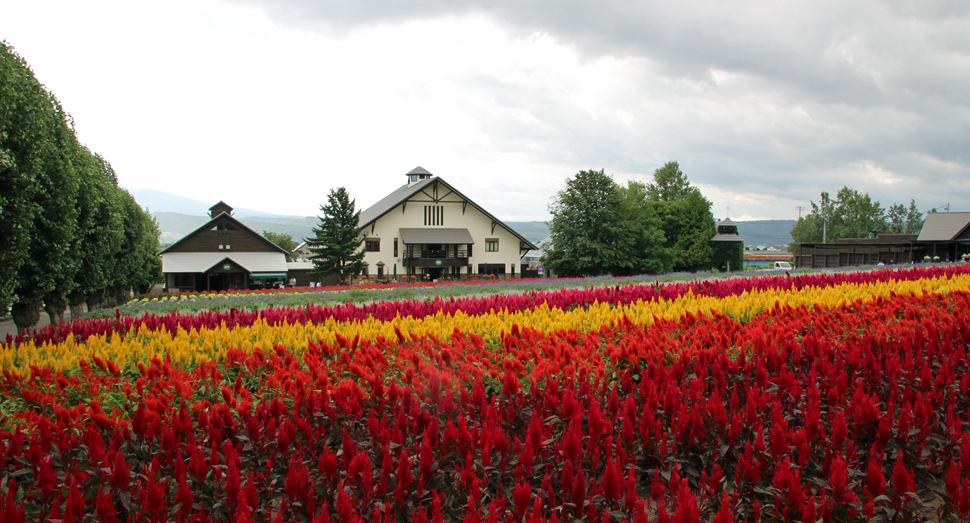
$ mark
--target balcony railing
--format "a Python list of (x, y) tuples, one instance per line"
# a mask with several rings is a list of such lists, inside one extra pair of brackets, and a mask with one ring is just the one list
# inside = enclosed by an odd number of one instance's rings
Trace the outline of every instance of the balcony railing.
[(439, 259), (460, 258), (468, 258), (468, 250), (414, 250), (412, 251), (405, 251), (403, 256), (405, 259), (418, 258)]

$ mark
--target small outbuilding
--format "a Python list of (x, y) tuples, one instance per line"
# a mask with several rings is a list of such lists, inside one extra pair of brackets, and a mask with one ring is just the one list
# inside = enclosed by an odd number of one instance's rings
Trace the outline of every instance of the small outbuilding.
[(743, 238), (739, 236), (737, 224), (727, 217), (716, 225), (716, 233), (710, 240), (714, 252), (712, 260), (713, 267), (720, 271), (726, 272), (733, 271), (742, 271), (744, 262), (744, 247)]

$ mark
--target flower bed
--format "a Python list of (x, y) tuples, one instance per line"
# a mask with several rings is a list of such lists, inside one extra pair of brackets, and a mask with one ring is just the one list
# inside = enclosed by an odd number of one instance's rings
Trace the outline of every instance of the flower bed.
[[(435, 301), (429, 309), (382, 319), (380, 309), (358, 319), (350, 311), (302, 309), (208, 317), (175, 316), (146, 321), (121, 318), (94, 338), (4, 346), (2, 397), (3, 521), (41, 520), (156, 521), (668, 521), (965, 521), (970, 513), (970, 380), (966, 350), (970, 341), (970, 270), (951, 267), (797, 279), (784, 277), (660, 287), (579, 290), (498, 302)], [(62, 365), (70, 351), (84, 357)], [(484, 304), (503, 303), (503, 309), (484, 309)]]

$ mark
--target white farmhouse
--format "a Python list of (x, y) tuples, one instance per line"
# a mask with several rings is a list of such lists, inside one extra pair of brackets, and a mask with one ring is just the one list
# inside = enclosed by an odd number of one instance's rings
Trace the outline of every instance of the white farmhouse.
[(490, 274), (508, 278), (520, 277), (521, 271), (521, 258), (524, 253), (537, 247), (442, 179), (418, 166), (407, 174), (407, 183), (361, 213), (359, 222), (364, 238), (364, 274), (384, 278), (415, 276), (423, 281), (442, 278), (466, 278), (470, 275)]

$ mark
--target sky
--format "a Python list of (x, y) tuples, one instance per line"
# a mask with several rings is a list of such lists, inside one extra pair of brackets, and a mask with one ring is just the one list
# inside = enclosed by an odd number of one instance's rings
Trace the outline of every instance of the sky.
[(551, 199), (578, 170), (603, 169), (618, 182), (651, 182), (654, 170), (673, 160), (710, 201), (716, 219), (797, 219), (824, 190), (833, 194), (846, 185), (888, 205), (915, 201), (920, 210), (970, 211), (970, 2), (886, 0), (587, 1), (347, 0), (168, 0), (164, 2), (0, 0), (0, 37), (13, 46), (73, 118), (79, 141), (111, 162), (126, 190), (154, 189), (192, 198), (287, 215), (315, 216), (330, 190), (344, 185), (361, 209), (369, 206), (405, 182), (405, 174), (418, 165), (443, 178), (496, 216), (509, 221), (547, 220)]

